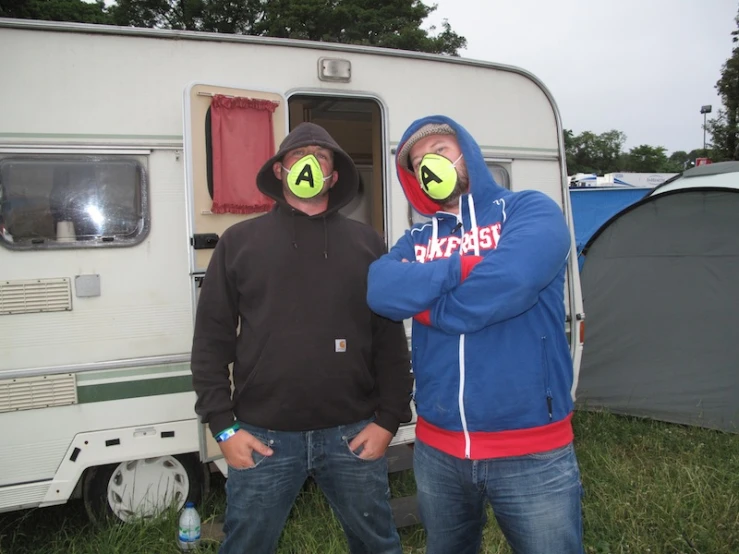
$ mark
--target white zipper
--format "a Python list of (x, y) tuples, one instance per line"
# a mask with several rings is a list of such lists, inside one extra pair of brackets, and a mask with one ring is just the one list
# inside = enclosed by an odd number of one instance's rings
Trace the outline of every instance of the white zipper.
[(478, 229), (474, 200), (470, 194), (468, 201), (468, 205), (470, 214), (472, 235), (474, 243), (474, 251), (476, 256), (480, 256), (479, 234), (477, 232), (477, 227)]
[[(465, 458), (470, 460), (471, 454), (471, 442), (467, 424), (464, 406), (465, 372), (465, 334), (461, 334), (459, 344), (459, 361), (460, 381), (458, 402), (461, 421), (465, 438)], [(473, 201), (470, 194), (467, 197), (471, 220), (471, 229), (474, 231), (477, 225)], [(459, 203), (459, 220), (462, 225), (462, 235), (464, 236), (465, 229), (462, 216), (463, 212), (463, 200), (464, 196), (460, 196)], [(479, 244), (475, 239), (475, 253), (479, 256)]]
[(459, 341), (459, 359), (460, 375), (459, 396), (458, 401), (460, 414), (465, 440), (465, 458), (468, 459), (471, 457), (471, 444), (469, 432), (467, 426), (466, 416), (464, 408), (465, 371), (464, 355), (465, 349), (465, 335), (461, 334)]

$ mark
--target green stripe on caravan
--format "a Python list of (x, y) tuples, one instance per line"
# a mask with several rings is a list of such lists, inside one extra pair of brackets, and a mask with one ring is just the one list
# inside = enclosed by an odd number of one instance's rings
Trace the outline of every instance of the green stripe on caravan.
[(192, 391), (192, 379), (190, 375), (179, 376), (162, 378), (120, 382), (83, 386), (77, 387), (78, 404), (135, 398), (179, 393)]
[(190, 371), (190, 367), (189, 363), (176, 363), (178, 364), (149, 366), (133, 368), (113, 369), (105, 369), (77, 374), (77, 382), (83, 384), (93, 381), (103, 384), (98, 382), (104, 381), (138, 377), (161, 378), (167, 374)]

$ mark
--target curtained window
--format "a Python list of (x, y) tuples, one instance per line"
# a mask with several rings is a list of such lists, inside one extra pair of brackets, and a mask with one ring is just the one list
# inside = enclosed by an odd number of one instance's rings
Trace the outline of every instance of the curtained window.
[(259, 191), (256, 184), (256, 176), (258, 171), (265, 162), (274, 155), (273, 113), (279, 104), (272, 101), (246, 98), (234, 98), (221, 95), (214, 95), (210, 110), (210, 133), (209, 179), (212, 175), (212, 212), (218, 214), (228, 213), (247, 214), (269, 211), (274, 202)]

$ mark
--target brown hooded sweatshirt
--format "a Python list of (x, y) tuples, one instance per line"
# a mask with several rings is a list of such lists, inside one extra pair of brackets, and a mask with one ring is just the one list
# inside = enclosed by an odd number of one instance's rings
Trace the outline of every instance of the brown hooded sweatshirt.
[[(353, 423), (376, 414), (376, 423), (392, 433), (411, 417), (409, 404), (412, 382), (406, 337), (402, 323), (390, 321), (372, 312), (366, 302), (368, 266), (386, 251), (381, 238), (370, 226), (349, 219), (337, 212), (354, 198), (358, 189), (358, 174), (351, 160), (326, 131), (313, 123), (302, 123), (287, 136), (276, 155), (264, 164), (257, 177), (258, 188), (277, 202), (270, 213), (234, 225), (225, 232), (217, 244), (203, 281), (197, 311), (191, 361), (194, 388), (197, 395), (195, 410), (216, 434), (233, 424), (235, 419), (257, 426), (281, 431), (306, 431)], [(334, 151), (334, 168), (340, 177), (330, 192), (326, 212), (311, 217), (290, 207), (285, 200), (281, 181), (272, 173), (272, 165), (292, 149), (314, 144)], [(233, 363), (234, 390), (231, 394), (228, 364)]]

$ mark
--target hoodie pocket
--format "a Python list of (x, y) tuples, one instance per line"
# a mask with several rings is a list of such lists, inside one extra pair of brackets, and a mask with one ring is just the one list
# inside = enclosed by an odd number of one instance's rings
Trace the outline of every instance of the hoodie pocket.
[(541, 341), (542, 367), (544, 382), (544, 389), (547, 411), (550, 423), (553, 419), (553, 401), (550, 384), (550, 367), (547, 340), (547, 336), (542, 336)]
[(270, 334), (260, 355), (242, 389), (248, 395), (282, 395), (291, 391), (296, 395), (320, 394), (324, 389), (331, 391), (343, 390), (348, 394), (352, 391), (364, 395), (370, 392), (375, 384), (371, 371), (371, 345), (369, 337), (364, 344), (358, 335), (323, 329), (307, 329), (295, 331), (278, 331)]

